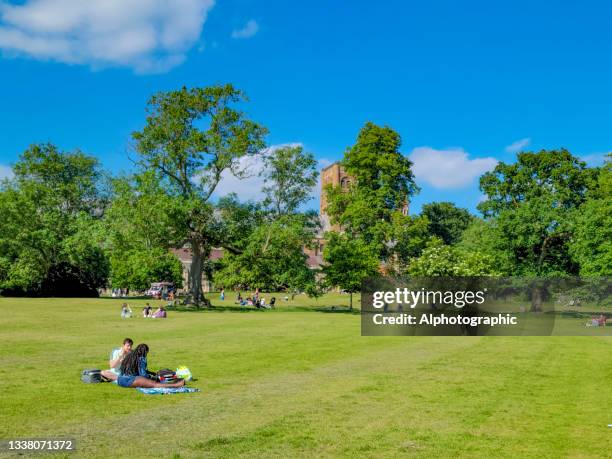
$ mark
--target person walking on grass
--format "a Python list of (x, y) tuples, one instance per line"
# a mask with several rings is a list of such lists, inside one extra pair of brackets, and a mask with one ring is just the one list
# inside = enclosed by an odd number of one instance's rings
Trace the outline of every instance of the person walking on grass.
[(133, 344), (133, 340), (130, 338), (125, 338), (123, 341), (122, 347), (114, 349), (111, 353), (109, 361), (110, 370), (103, 370), (101, 373), (103, 377), (110, 381), (115, 381), (119, 376), (120, 372), (119, 372), (121, 364), (125, 358), (131, 351)]
[(180, 387), (185, 384), (184, 378), (175, 383), (164, 384), (156, 381), (150, 377), (151, 373), (147, 369), (147, 358), (149, 351), (148, 345), (143, 343), (138, 345), (123, 361), (120, 368), (120, 375), (117, 380), (118, 385), (122, 387), (133, 388), (141, 387), (145, 388), (149, 388), (170, 387), (168, 388)]

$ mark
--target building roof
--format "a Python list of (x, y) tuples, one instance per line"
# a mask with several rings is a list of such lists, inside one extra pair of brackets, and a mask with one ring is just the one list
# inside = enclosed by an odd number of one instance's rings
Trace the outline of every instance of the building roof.
[[(171, 252), (177, 256), (181, 262), (186, 263), (190, 263), (192, 259), (192, 253), (191, 249), (187, 247), (176, 249), (171, 249)], [(207, 260), (214, 261), (218, 260), (223, 257), (223, 248), (213, 248)]]

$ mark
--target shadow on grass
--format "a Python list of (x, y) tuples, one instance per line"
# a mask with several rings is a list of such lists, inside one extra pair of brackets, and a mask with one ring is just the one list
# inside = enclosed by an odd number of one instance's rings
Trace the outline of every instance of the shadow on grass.
[(347, 307), (343, 306), (312, 307), (306, 306), (292, 306), (272, 309), (236, 306), (213, 306), (206, 308), (198, 308), (191, 306), (180, 305), (166, 308), (169, 311), (178, 312), (201, 313), (220, 312), (249, 313), (281, 313), (302, 312), (325, 313), (333, 313), (357, 315), (360, 313), (360, 310), (355, 308), (351, 310)]
[(555, 313), (565, 318), (587, 319), (594, 315), (602, 315), (608, 319), (612, 316), (609, 312), (603, 311), (585, 311), (569, 310), (564, 311), (556, 311)]
[(149, 296), (143, 296), (145, 295), (140, 296), (118, 297), (114, 297), (103, 295), (105, 296), (100, 296), (95, 299), (99, 299), (110, 300), (119, 301), (123, 301), (125, 302), (135, 300), (160, 301)]

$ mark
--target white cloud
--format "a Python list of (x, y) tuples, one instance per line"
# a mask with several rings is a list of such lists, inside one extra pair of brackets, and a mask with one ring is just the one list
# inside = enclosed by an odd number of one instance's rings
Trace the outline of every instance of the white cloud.
[(244, 174), (243, 178), (236, 177), (231, 171), (225, 170), (221, 176), (221, 180), (215, 190), (215, 195), (219, 197), (225, 196), (231, 193), (236, 193), (238, 197), (241, 201), (256, 200), (261, 200), (264, 196), (262, 189), (264, 185), (264, 179), (258, 175), (265, 169), (264, 160), (265, 156), (279, 148), (289, 146), (293, 147), (303, 145), (300, 143), (287, 143), (285, 144), (273, 145), (252, 156), (244, 156), (239, 158), (236, 170)]
[(244, 27), (240, 29), (232, 30), (231, 37), (235, 39), (245, 39), (253, 37), (259, 31), (259, 27), (258, 23), (254, 20), (249, 20)]
[(415, 148), (408, 157), (413, 163), (413, 171), (417, 180), (426, 182), (436, 188), (443, 189), (449, 189), (465, 187), (482, 174), (494, 168), (498, 161), (494, 158), (490, 157), (470, 159), (468, 153), (460, 148), (454, 148), (439, 150), (425, 146)]
[(505, 147), (505, 152), (508, 153), (516, 153), (523, 150), (525, 148), (530, 145), (531, 141), (531, 138), (525, 138), (517, 140), (516, 141)]
[(10, 179), (14, 177), (13, 169), (9, 166), (0, 164), (0, 180), (7, 178)]
[(612, 154), (612, 151), (605, 153), (594, 153), (585, 155), (581, 155), (579, 158), (583, 161), (586, 162), (589, 167), (598, 167), (603, 165), (607, 159), (607, 155)]
[(94, 0), (28, 0), (22, 4), (13, 4), (0, 0), (0, 49), (7, 55), (24, 55), (43, 60), (50, 60), (71, 64), (86, 64), (93, 67), (122, 66), (130, 67), (141, 73), (164, 72), (184, 61), (186, 52), (198, 42), (208, 12), (214, 5), (214, 0)]
[(245, 178), (239, 178), (234, 175), (228, 170), (224, 171), (220, 182), (215, 191), (215, 195), (220, 197), (225, 196), (231, 193), (236, 193), (240, 201), (259, 200), (263, 198), (263, 194), (261, 189), (263, 185), (263, 178), (258, 175), (264, 170), (264, 155), (261, 153), (253, 156), (243, 156), (238, 161), (238, 170), (246, 172)]

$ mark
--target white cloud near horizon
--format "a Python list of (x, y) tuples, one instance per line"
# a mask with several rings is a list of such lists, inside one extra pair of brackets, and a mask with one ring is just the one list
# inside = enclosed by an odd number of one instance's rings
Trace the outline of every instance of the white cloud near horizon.
[(233, 30), (230, 36), (235, 39), (247, 39), (252, 37), (256, 35), (259, 30), (259, 25), (255, 20), (251, 19), (242, 28)]
[(284, 144), (273, 145), (252, 156), (243, 156), (238, 159), (236, 170), (244, 174), (243, 178), (236, 177), (230, 170), (226, 170), (222, 173), (221, 180), (215, 190), (215, 195), (219, 197), (225, 196), (231, 193), (235, 193), (241, 201), (258, 200), (263, 199), (264, 195), (262, 191), (264, 184), (264, 179), (260, 175), (265, 169), (264, 157), (278, 148), (290, 146), (293, 147), (303, 145), (300, 143), (288, 143)]
[(0, 164), (0, 180), (2, 180), (6, 178), (11, 179), (14, 177), (14, 174), (11, 166), (5, 165)]
[(515, 141), (509, 145), (505, 147), (504, 151), (507, 153), (516, 153), (523, 150), (525, 148), (531, 144), (531, 138), (524, 138)]
[(264, 153), (259, 153), (252, 156), (243, 156), (238, 160), (237, 169), (246, 173), (243, 178), (236, 177), (231, 171), (225, 170), (221, 176), (221, 180), (215, 190), (215, 195), (219, 197), (225, 196), (231, 193), (235, 193), (241, 201), (259, 200), (263, 198), (263, 194), (261, 189), (263, 185), (263, 178), (258, 175), (264, 170)]
[(167, 71), (183, 62), (187, 51), (198, 42), (208, 13), (214, 5), (215, 0), (175, 0), (171, 2), (161, 0), (28, 0), (21, 4), (13, 4), (0, 0), (0, 50), (7, 56), (26, 56), (41, 60), (50, 60), (63, 63), (89, 65), (94, 68), (121, 66), (133, 68), (137, 73), (159, 73)]
[(491, 157), (469, 159), (469, 154), (461, 148), (436, 149), (424, 146), (415, 148), (408, 157), (413, 163), (413, 171), (418, 182), (423, 181), (437, 189), (454, 189), (466, 187), (482, 174), (493, 169), (499, 161)]

